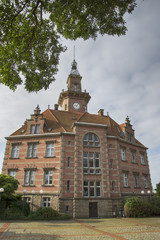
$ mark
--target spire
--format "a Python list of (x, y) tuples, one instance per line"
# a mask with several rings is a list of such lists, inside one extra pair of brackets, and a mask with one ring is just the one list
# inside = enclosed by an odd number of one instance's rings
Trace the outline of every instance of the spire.
[(126, 123), (126, 124), (130, 125), (130, 120), (128, 116), (127, 116), (125, 121)]
[(79, 72), (77, 68), (77, 62), (75, 60), (75, 45), (74, 48), (74, 59), (71, 65), (72, 66), (71, 69), (71, 73), (69, 74), (76, 75), (80, 76)]

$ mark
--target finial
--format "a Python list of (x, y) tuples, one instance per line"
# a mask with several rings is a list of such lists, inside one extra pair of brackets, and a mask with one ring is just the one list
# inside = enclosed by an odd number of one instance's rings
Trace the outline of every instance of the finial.
[(126, 124), (130, 124), (130, 120), (127, 114), (126, 121), (125, 119)]
[(77, 68), (77, 62), (75, 60), (75, 44), (74, 46), (74, 59), (71, 65), (72, 66), (71, 69), (71, 73), (70, 74), (76, 75), (80, 76), (79, 72)]
[(34, 111), (35, 116), (36, 115), (39, 115), (41, 111), (39, 106), (38, 104)]

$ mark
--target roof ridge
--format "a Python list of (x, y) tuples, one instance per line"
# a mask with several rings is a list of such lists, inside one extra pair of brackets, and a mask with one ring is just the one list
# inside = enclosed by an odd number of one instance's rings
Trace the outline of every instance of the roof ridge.
[[(66, 133), (68, 131), (62, 126), (57, 118), (50, 109), (48, 109), (51, 114), (55, 119), (58, 124), (59, 124), (59, 126), (63, 128)], [(54, 111), (54, 110), (53, 109), (53, 111)]]

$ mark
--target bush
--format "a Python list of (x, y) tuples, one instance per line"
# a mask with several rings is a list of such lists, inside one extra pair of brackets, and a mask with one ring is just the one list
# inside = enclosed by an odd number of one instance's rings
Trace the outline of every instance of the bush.
[(127, 217), (147, 217), (152, 216), (154, 215), (154, 211), (152, 206), (149, 202), (145, 201), (138, 197), (132, 197), (127, 199), (125, 204), (124, 207), (124, 215)]
[(47, 207), (43, 208), (39, 208), (34, 212), (32, 213), (31, 218), (34, 219), (43, 219), (41, 220), (46, 219), (54, 219), (59, 216), (61, 215), (57, 212), (57, 211), (50, 207), (45, 208)]
[(156, 196), (153, 197), (153, 198), (149, 200), (149, 203), (152, 205), (153, 211), (154, 216), (160, 216), (160, 197)]
[(6, 219), (21, 219), (26, 217), (30, 214), (30, 210), (29, 205), (25, 202), (21, 200), (19, 201), (14, 201), (10, 202), (9, 206), (6, 209), (3, 214), (3, 218)]

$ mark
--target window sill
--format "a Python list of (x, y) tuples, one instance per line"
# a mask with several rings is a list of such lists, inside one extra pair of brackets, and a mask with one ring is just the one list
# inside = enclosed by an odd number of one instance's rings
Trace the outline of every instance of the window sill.
[(26, 157), (26, 159), (37, 159), (39, 157)]
[(44, 156), (44, 158), (56, 158), (56, 156)]
[(8, 158), (11, 159), (21, 159), (18, 157), (16, 158), (12, 157)]
[(130, 186), (122, 186), (125, 188), (130, 188)]
[(125, 159), (121, 159), (121, 161), (125, 162), (129, 162)]
[(44, 185), (43, 183), (42, 187), (54, 187), (53, 183), (52, 185)]
[(137, 164), (139, 163), (135, 162), (131, 161), (132, 164)]
[(36, 185), (21, 185), (24, 187), (36, 187)]

